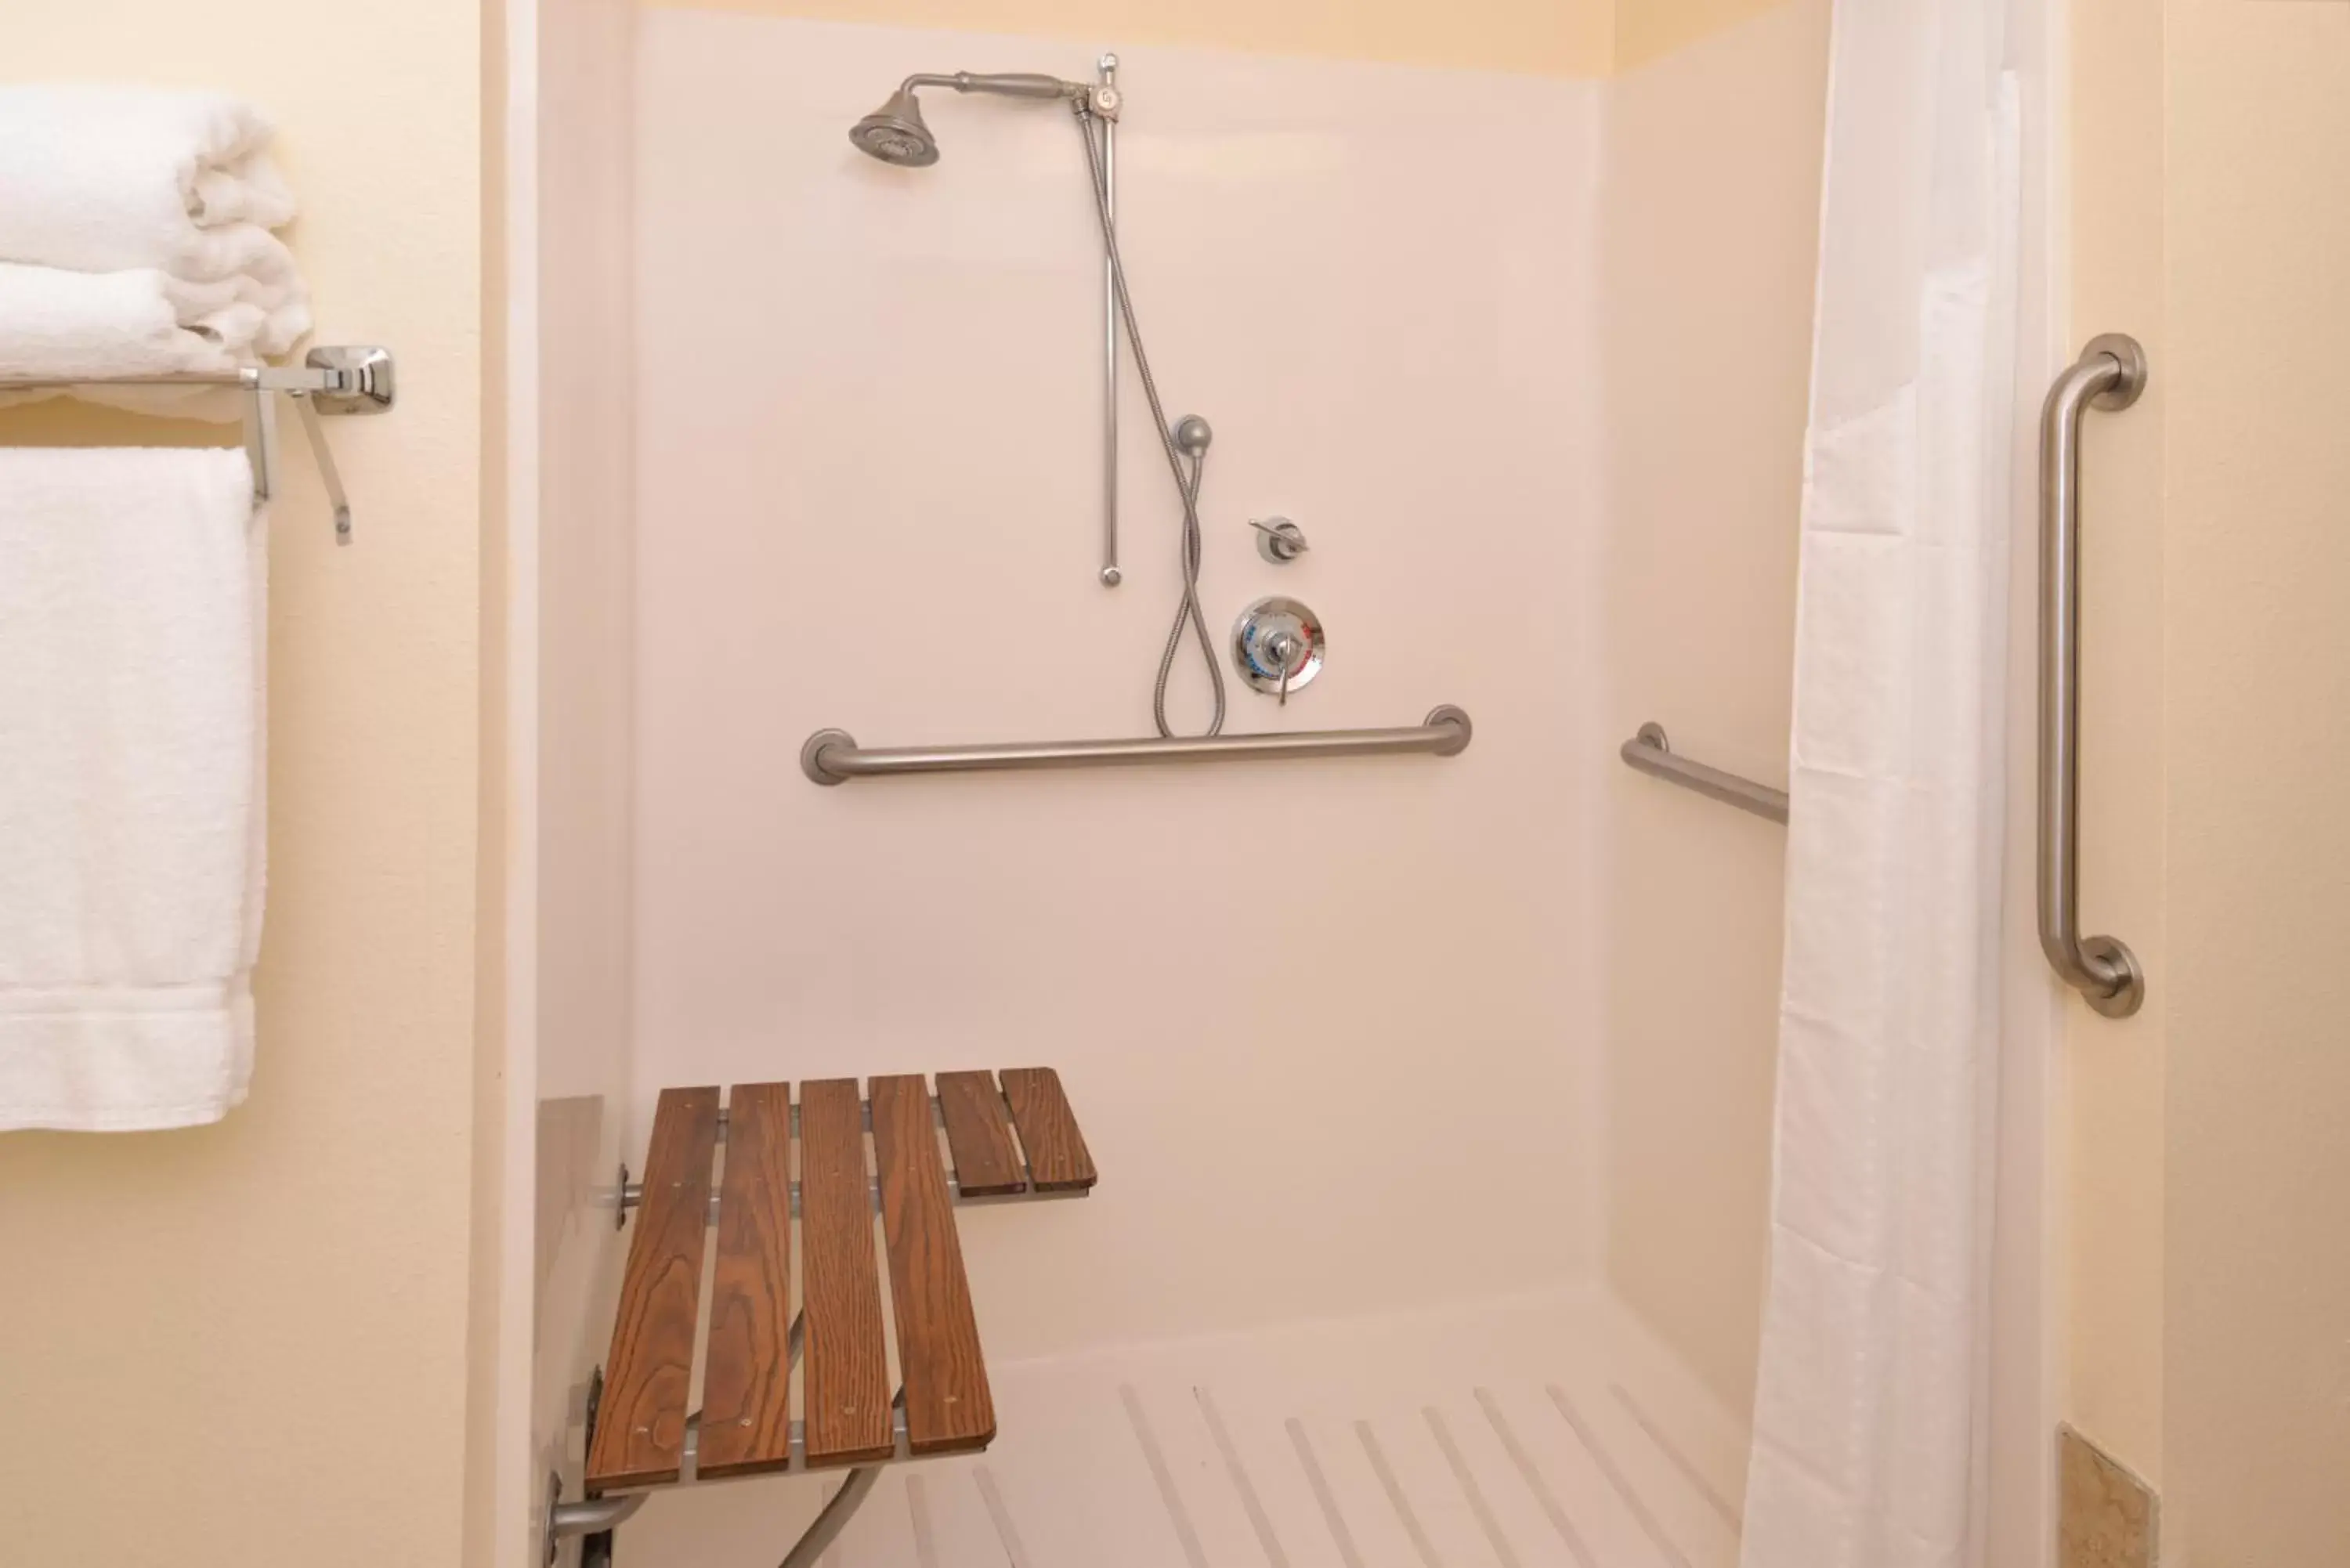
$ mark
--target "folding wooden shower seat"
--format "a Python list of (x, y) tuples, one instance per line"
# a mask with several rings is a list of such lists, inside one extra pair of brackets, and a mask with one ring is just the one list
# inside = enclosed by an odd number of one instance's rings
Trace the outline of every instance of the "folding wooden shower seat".
[[(638, 1210), (607, 1366), (590, 1412), (585, 1502), (552, 1503), (548, 1536), (608, 1534), (654, 1489), (722, 1478), (847, 1469), (847, 1480), (783, 1562), (791, 1568), (816, 1562), (889, 1462), (978, 1451), (993, 1440), (996, 1423), (953, 1211), (962, 1205), (1086, 1196), (1097, 1173), (1056, 1074), (1046, 1067), (938, 1074), (935, 1096), (920, 1075), (831, 1080), (802, 1083), (795, 1104), (785, 1083), (735, 1085), (723, 1106), (717, 1087), (668, 1089), (660, 1096), (643, 1181), (622, 1183), (622, 1212)], [(893, 1393), (873, 1215), (880, 1215), (899, 1375)], [(716, 1231), (714, 1275), (706, 1321), (698, 1310), (708, 1235)], [(697, 1366), (702, 1369), (701, 1408), (687, 1408)]]

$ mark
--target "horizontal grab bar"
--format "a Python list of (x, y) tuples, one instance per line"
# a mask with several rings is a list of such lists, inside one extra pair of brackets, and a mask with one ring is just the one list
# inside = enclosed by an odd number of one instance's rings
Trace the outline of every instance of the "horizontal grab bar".
[(1326, 731), (1260, 734), (864, 749), (846, 731), (826, 728), (810, 735), (801, 753), (803, 771), (816, 784), (832, 785), (856, 778), (912, 774), (1013, 770), (1400, 753), (1458, 754), (1471, 742), (1471, 724), (1464, 710), (1447, 704), (1434, 709), (1420, 725), (1404, 728)]
[(1672, 754), (1665, 730), (1653, 722), (1642, 724), (1636, 735), (1619, 748), (1622, 760), (1637, 770), (1688, 788), (1716, 800), (1783, 825), (1788, 821), (1788, 794), (1732, 774)]

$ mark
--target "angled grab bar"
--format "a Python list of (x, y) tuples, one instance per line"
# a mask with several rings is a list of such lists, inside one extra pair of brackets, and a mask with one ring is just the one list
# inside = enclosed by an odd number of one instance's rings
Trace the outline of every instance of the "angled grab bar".
[(1711, 766), (1677, 756), (1670, 752), (1668, 736), (1661, 725), (1652, 722), (1642, 724), (1634, 738), (1623, 743), (1618, 753), (1630, 767), (1783, 826), (1788, 820), (1788, 794)]
[(1404, 728), (1299, 732), (1278, 733), (865, 749), (842, 729), (822, 729), (809, 737), (801, 753), (802, 769), (813, 783), (832, 786), (857, 778), (913, 774), (1035, 769), (1419, 753), (1449, 757), (1467, 749), (1472, 732), (1469, 717), (1462, 709), (1448, 704), (1434, 709), (1421, 724)]
[(2085, 409), (2125, 410), (2144, 391), (2148, 371), (2142, 347), (2126, 335), (2108, 334), (2091, 339), (2075, 363), (2056, 378), (2042, 414), (2040, 649), (2037, 902), (2040, 945), (2055, 971), (2105, 1017), (2126, 1017), (2139, 1009), (2146, 991), (2143, 973), (2129, 947), (2109, 935), (2081, 936), (2078, 913), (2079, 501), (2079, 435)]

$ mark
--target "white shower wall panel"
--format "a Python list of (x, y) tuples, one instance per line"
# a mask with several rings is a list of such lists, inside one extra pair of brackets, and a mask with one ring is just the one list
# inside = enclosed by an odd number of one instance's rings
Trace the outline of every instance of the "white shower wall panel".
[[(1125, 585), (1099, 585), (1101, 269), (1077, 130), (1062, 109), (930, 95), (943, 160), (927, 171), (889, 169), (854, 152), (845, 132), (910, 71), (1023, 69), (1086, 76), (1105, 39), (1017, 39), (661, 9), (645, 14), (638, 89), (636, 1137), (658, 1086), (1041, 1063), (1062, 1070), (1104, 1174), (1087, 1202), (966, 1213), (963, 1244), (992, 1355), (1003, 1357), (1555, 1288), (1592, 1274), (1598, 1252), (1597, 798), (1613, 744), (1595, 722), (1595, 192), (1600, 88), (1591, 83), (1153, 48), (1122, 48), (1121, 241), (1168, 413), (1211, 420), (1201, 596), (1219, 657), (1240, 607), (1268, 592), (1303, 597), (1330, 628), (1328, 669), (1289, 706), (1236, 689), (1232, 731), (1405, 724), (1453, 701), (1477, 724), (1465, 755), (809, 784), (796, 761), (808, 732), (837, 724), (868, 745), (1136, 735), (1150, 729), (1149, 682), (1177, 597), (1177, 504), (1129, 360), (1122, 480)], [(1258, 558), (1250, 517), (1295, 518), (1313, 550), (1287, 569)], [(1208, 709), (1197, 650), (1175, 662), (1172, 718), (1196, 731)]]

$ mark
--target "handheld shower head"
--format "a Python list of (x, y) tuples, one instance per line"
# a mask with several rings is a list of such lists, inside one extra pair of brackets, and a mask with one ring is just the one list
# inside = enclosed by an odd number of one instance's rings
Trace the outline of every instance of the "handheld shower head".
[(900, 87), (882, 107), (857, 122), (848, 134), (853, 144), (867, 154), (889, 164), (906, 167), (925, 167), (935, 163), (940, 156), (937, 141), (925, 123), (911, 83)]
[(910, 76), (881, 108), (858, 121), (848, 135), (858, 149), (884, 162), (905, 167), (926, 167), (939, 161), (938, 142), (924, 121), (915, 92), (921, 87), (950, 88), (958, 92), (1086, 104), (1095, 89), (1046, 75), (1032, 73), (954, 73)]

